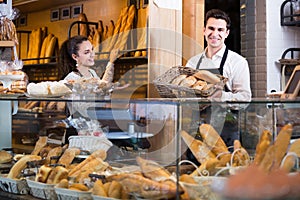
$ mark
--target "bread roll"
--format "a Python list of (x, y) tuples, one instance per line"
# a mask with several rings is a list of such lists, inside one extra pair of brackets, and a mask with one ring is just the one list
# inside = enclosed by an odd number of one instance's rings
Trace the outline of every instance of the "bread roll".
[(49, 184), (57, 184), (63, 179), (67, 179), (68, 177), (68, 170), (64, 167), (60, 166), (56, 166), (50, 173), (46, 183)]
[(56, 187), (61, 188), (66, 188), (66, 190), (69, 186), (69, 181), (66, 179), (62, 179), (57, 185)]
[(93, 195), (104, 196), (102, 197), (107, 197), (107, 192), (105, 191), (102, 181), (103, 180), (97, 179), (94, 184), (92, 192)]
[(52, 171), (52, 167), (46, 165), (42, 165), (38, 170), (38, 173), (36, 174), (35, 181), (39, 182), (46, 183), (47, 180), (49, 176), (51, 171)]
[(178, 85), (180, 85), (181, 81), (183, 81), (186, 77), (187, 79), (187, 75), (185, 75), (183, 74), (178, 76), (172, 80), (171, 84)]
[(192, 87), (193, 89), (202, 90), (207, 84), (207, 82), (202, 80), (198, 80)]
[(179, 85), (185, 87), (192, 87), (197, 81), (197, 79), (193, 76), (188, 76), (188, 77), (182, 80)]
[(107, 196), (112, 198), (121, 199), (122, 193), (122, 186), (119, 182), (115, 181), (112, 181), (109, 188), (108, 193), (108, 195)]
[(219, 82), (220, 82), (220, 78), (216, 75), (207, 70), (200, 70), (193, 75), (194, 76), (198, 79), (204, 80), (205, 81), (209, 83), (215, 84)]
[(81, 191), (88, 191), (89, 189), (86, 185), (79, 183), (74, 183), (70, 185), (69, 188), (69, 189), (73, 189)]
[(4, 150), (1, 150), (0, 153), (0, 164), (5, 163), (11, 162), (12, 161), (12, 157), (13, 157), (10, 153)]

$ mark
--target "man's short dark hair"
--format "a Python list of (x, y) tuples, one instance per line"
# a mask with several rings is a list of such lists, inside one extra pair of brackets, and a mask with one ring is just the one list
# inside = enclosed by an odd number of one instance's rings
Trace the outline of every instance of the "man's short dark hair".
[(231, 23), (231, 21), (228, 15), (223, 11), (219, 9), (213, 9), (209, 10), (206, 14), (204, 24), (206, 26), (208, 19), (211, 18), (221, 19), (225, 20), (227, 24), (226, 27), (228, 29), (230, 29)]

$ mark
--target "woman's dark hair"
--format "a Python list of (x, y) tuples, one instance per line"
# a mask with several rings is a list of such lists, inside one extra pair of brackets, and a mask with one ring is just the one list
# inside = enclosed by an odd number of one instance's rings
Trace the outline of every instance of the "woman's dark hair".
[(211, 18), (221, 19), (225, 20), (227, 24), (226, 27), (228, 29), (230, 29), (231, 23), (231, 21), (228, 15), (223, 11), (219, 9), (212, 9), (207, 12), (205, 17), (204, 26), (206, 26), (208, 19)]
[(76, 61), (72, 58), (72, 54), (78, 55), (79, 45), (83, 42), (88, 40), (88, 38), (87, 37), (78, 35), (79, 36), (74, 36), (63, 42), (59, 51), (59, 66), (58, 71), (59, 79), (62, 79), (66, 77), (70, 72), (75, 71), (73, 72), (78, 72), (76, 64)]

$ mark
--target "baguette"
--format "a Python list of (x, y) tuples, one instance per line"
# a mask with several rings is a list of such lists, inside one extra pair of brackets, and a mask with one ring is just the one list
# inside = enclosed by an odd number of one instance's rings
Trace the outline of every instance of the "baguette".
[(47, 155), (46, 159), (45, 160), (45, 164), (52, 164), (51, 162), (51, 158), (56, 156), (60, 156), (62, 154), (63, 150), (61, 146), (57, 146), (59, 147), (52, 148)]
[(209, 124), (201, 124), (199, 127), (200, 134), (203, 139), (203, 142), (209, 146), (207, 147), (210, 147), (212, 152), (216, 155), (222, 154), (226, 154), (228, 151), (228, 149), (224, 141), (223, 140), (214, 128)]
[(293, 128), (291, 124), (287, 124), (282, 128), (278, 134), (276, 139), (274, 143), (275, 150), (274, 165), (272, 166), (272, 170), (278, 169), (279, 168), (281, 163), (284, 156), (287, 152), (289, 146)]
[(206, 144), (201, 141), (196, 139), (183, 130), (181, 130), (180, 133), (181, 136), (191, 151), (193, 155), (194, 155), (198, 162), (202, 164), (203, 163), (210, 159), (215, 158), (216, 158), (215, 154), (211, 151), (210, 150)]
[(39, 155), (40, 152), (47, 144), (48, 137), (46, 136), (40, 136), (38, 140), (35, 145), (34, 149), (31, 153), (31, 155)]
[(78, 155), (80, 153), (80, 149), (76, 148), (70, 148), (66, 149), (64, 153), (63, 153), (58, 162), (58, 164), (64, 165), (66, 168), (69, 167), (69, 166), (72, 162), (76, 155)]
[(96, 159), (100, 159), (105, 160), (107, 155), (105, 151), (101, 149), (96, 151), (95, 151), (83, 161), (81, 162), (76, 166), (69, 172), (69, 176), (72, 176), (75, 172), (76, 174), (78, 170), (79, 172), (85, 165), (89, 164), (92, 160)]
[(20, 178), (21, 172), (21, 171), (25, 169), (27, 165), (27, 162), (38, 160), (41, 160), (41, 157), (37, 155), (26, 155), (21, 158), (21, 159), (16, 162), (10, 170), (8, 174), (7, 178), (13, 179), (17, 179)]
[[(88, 34), (88, 30), (89, 28), (88, 24), (80, 24), (79, 28), (80, 30), (79, 35), (86, 36), (87, 38)], [(85, 13), (80, 13), (78, 17), (78, 21), (86, 22), (88, 21)]]
[[(286, 155), (285, 159), (284, 159), (282, 164), (281, 165), (281, 169), (282, 169), (288, 173), (291, 172), (296, 163), (296, 159), (299, 159), (294, 156), (296, 155), (289, 154), (291, 155)], [(293, 153), (297, 155), (297, 157), (300, 157), (300, 139), (296, 139), (290, 146), (288, 153)]]
[[(43, 41), (40, 54), (40, 58), (45, 58), (46, 50), (49, 44), (49, 42), (54, 35), (50, 33), (50, 34), (47, 35), (47, 36)], [(44, 59), (40, 59), (40, 62), (41, 64), (46, 62), (45, 61)]]
[(260, 164), (263, 159), (268, 148), (271, 144), (272, 137), (272, 133), (270, 131), (266, 130), (264, 130), (261, 135), (259, 141), (256, 146), (255, 155), (253, 163), (256, 165), (260, 165)]
[(130, 193), (135, 193), (142, 197), (146, 199), (171, 199), (175, 197), (177, 193), (177, 188), (175, 183), (171, 184), (167, 183), (166, 181), (158, 182), (152, 180), (139, 175), (123, 173), (121, 174), (114, 175), (107, 177), (108, 181), (113, 181), (113, 180), (117, 181), (122, 184), (123, 187)]
[(137, 162), (141, 169), (144, 176), (152, 180), (156, 181), (160, 181), (164, 180), (169, 179), (171, 175), (169, 171), (168, 171), (157, 163), (155, 161), (149, 160), (144, 159), (138, 156), (136, 159)]
[(220, 78), (216, 75), (207, 70), (200, 70), (193, 75), (194, 76), (198, 79), (204, 80), (205, 81), (209, 83), (215, 84), (220, 82)]
[[(55, 49), (55, 48), (57, 45), (57, 37), (53, 36), (49, 41), (48, 45), (45, 52), (45, 57), (49, 57), (53, 56)], [(45, 63), (49, 63), (51, 60), (51, 58), (47, 58), (49, 59), (45, 59), (44, 62)]]

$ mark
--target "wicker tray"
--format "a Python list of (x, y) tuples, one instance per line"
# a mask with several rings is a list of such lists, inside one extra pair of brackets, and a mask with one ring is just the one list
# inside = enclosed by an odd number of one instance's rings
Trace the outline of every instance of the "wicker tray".
[(46, 199), (57, 200), (57, 196), (54, 188), (55, 184), (49, 184), (38, 182), (31, 180), (27, 179), (27, 183), (30, 189), (30, 194), (35, 197), (42, 199)]
[[(212, 95), (216, 90), (215, 87), (211, 87), (210, 89), (206, 90), (200, 90), (182, 86), (171, 84), (172, 80), (180, 75), (186, 75), (190, 76), (194, 74), (199, 71), (195, 69), (187, 67), (180, 66), (176, 66), (171, 68), (163, 74), (155, 79), (153, 82), (157, 89), (160, 96), (164, 98), (193, 97), (208, 97)], [(220, 78), (220, 82), (217, 84), (224, 88), (224, 86), (227, 80), (226, 78), (220, 75), (218, 75)]]
[(29, 188), (25, 179), (12, 179), (8, 178), (5, 176), (1, 175), (0, 178), (0, 189), (6, 192), (7, 192), (15, 194), (28, 194), (29, 192)]

